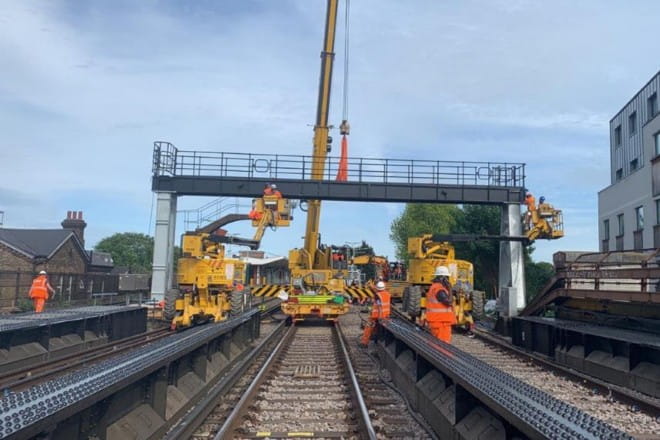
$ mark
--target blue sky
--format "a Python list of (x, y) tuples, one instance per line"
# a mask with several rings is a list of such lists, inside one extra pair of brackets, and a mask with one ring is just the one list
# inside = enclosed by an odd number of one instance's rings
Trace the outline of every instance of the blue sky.
[[(0, 210), (5, 211), (5, 227), (58, 227), (67, 210), (82, 210), (89, 225), (86, 234), (89, 245), (114, 232), (131, 231), (149, 233), (153, 198), (150, 189), (152, 141), (167, 140), (181, 148), (310, 154), (325, 3), (321, 0), (255, 1), (22, 1), (0, 1)], [(555, 250), (593, 250), (597, 248), (597, 192), (609, 184), (608, 121), (659, 68), (654, 33), (660, 13), (660, 2), (570, 1), (436, 1), (354, 0), (351, 5), (350, 118), (352, 127), (350, 155), (361, 156), (446, 160), (527, 162), (527, 186), (564, 210), (566, 238), (553, 242), (537, 242), (535, 258), (548, 261)], [(321, 225), (325, 242), (338, 244), (366, 239), (382, 254), (393, 256), (388, 227), (403, 205), (334, 203), (324, 203)], [(298, 211), (292, 228), (267, 232), (262, 248), (274, 254), (285, 254), (289, 248), (303, 244), (304, 216)], [(340, 28), (330, 121), (338, 125), (341, 119), (342, 58), (343, 33)], [(181, 198), (180, 210), (201, 206), (210, 199)], [(230, 230), (245, 237), (253, 233), (247, 224)]]

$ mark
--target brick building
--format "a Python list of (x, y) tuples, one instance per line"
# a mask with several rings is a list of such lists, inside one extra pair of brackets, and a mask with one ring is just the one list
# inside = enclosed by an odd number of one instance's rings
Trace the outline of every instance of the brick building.
[(92, 277), (91, 275), (110, 272), (114, 266), (110, 254), (94, 251), (85, 251), (84, 246), (84, 232), (86, 225), (81, 212), (68, 211), (66, 219), (61, 223), (62, 229), (26, 229), (0, 228), (0, 308), (13, 307), (18, 298), (25, 296), (34, 275), (41, 270), (46, 270), (51, 276), (51, 284), (63, 294), (68, 293), (69, 298), (91, 290), (92, 279), (96, 281), (97, 286), (104, 281), (100, 276)]
[(67, 217), (62, 223), (62, 229), (12, 229), (0, 228), (0, 271), (37, 272), (41, 270), (60, 273), (86, 273), (92, 262), (92, 255), (96, 263), (102, 262), (107, 255), (101, 255), (97, 252), (87, 252), (84, 248), (84, 231), (86, 224), (82, 218), (82, 212), (68, 212)]

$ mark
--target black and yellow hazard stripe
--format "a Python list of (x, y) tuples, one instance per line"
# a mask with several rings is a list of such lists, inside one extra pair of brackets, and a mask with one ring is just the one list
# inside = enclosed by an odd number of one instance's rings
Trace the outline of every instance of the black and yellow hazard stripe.
[(361, 300), (374, 298), (374, 293), (370, 288), (366, 287), (346, 287), (345, 292), (352, 297)]
[[(255, 296), (260, 297), (275, 297), (283, 290), (288, 293), (292, 290), (290, 285), (265, 285), (263, 286), (255, 287), (251, 289), (251, 293)], [(371, 289), (367, 287), (345, 287), (345, 292), (350, 296), (359, 300), (372, 299), (376, 296)]]
[(291, 286), (287, 285), (266, 285), (253, 288), (251, 290), (252, 295), (260, 297), (273, 297), (278, 296), (279, 292), (283, 290), (288, 293)]

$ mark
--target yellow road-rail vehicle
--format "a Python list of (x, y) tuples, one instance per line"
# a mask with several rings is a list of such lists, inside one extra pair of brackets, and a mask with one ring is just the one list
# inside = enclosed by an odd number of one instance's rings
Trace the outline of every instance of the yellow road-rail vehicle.
[[(220, 219), (195, 231), (185, 233), (182, 238), (182, 257), (178, 260), (177, 277), (177, 298), (174, 304), (174, 317), (171, 324), (172, 329), (179, 329), (202, 323), (223, 321), (232, 315), (242, 314), (250, 305), (252, 296), (246, 288), (246, 263), (239, 258), (226, 258), (224, 244), (229, 243), (248, 246), (253, 249), (258, 248), (266, 227), (289, 226), (291, 219), (291, 208), (288, 200), (277, 196), (264, 196), (253, 201), (253, 208), (249, 215), (231, 215), (229, 220)], [(227, 235), (221, 227), (229, 221), (243, 220), (252, 219), (252, 224), (257, 228), (253, 239), (244, 239)]]
[(483, 292), (473, 290), (474, 282), (474, 268), (471, 262), (456, 259), (454, 246), (430, 234), (426, 234), (419, 237), (412, 237), (408, 239), (408, 248), (409, 260), (406, 279), (402, 299), (402, 306), (405, 313), (413, 320), (422, 320), (426, 302), (425, 295), (432, 282), (436, 266), (446, 266), (449, 270), (452, 287), (453, 304), (458, 326), (469, 330), (474, 323), (473, 311), (483, 307), (484, 296)]

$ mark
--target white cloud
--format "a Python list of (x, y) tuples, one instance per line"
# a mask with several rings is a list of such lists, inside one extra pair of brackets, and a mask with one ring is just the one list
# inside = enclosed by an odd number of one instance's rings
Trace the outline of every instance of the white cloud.
[[(48, 214), (56, 225), (66, 209), (84, 209), (97, 222), (99, 233), (88, 228), (91, 237), (126, 228), (147, 228), (152, 197), (150, 191), (151, 142), (166, 139), (181, 147), (191, 146), (214, 150), (310, 154), (325, 2), (304, 0), (284, 2), (274, 8), (269, 2), (203, 3), (180, 6), (150, 2), (80, 3), (61, 0), (48, 3), (29, 1), (0, 3), (0, 189), (0, 209), (6, 210), (12, 226), (36, 226)], [(537, 254), (547, 257), (552, 249), (596, 246), (596, 191), (609, 183), (608, 120), (657, 70), (654, 41), (647, 32), (657, 27), (660, 3), (649, 1), (631, 8), (627, 4), (591, 2), (470, 1), (455, 3), (428, 1), (408, 2), (367, 0), (352, 3), (350, 81), (351, 154), (357, 156), (527, 162), (528, 186), (566, 210), (567, 237), (557, 242), (537, 245)], [(324, 236), (341, 241), (349, 234), (389, 243), (389, 222), (400, 210), (400, 205), (328, 204), (323, 213)], [(339, 29), (332, 104), (332, 123), (340, 122), (343, 30)], [(269, 235), (264, 244), (283, 254), (302, 233), (304, 222), (300, 215), (296, 227)], [(349, 214), (373, 222), (357, 223), (348, 232), (341, 215)], [(46, 201), (39, 204), (16, 202), (18, 192), (26, 200)], [(619, 26), (623, 22), (635, 22), (636, 26)]]

